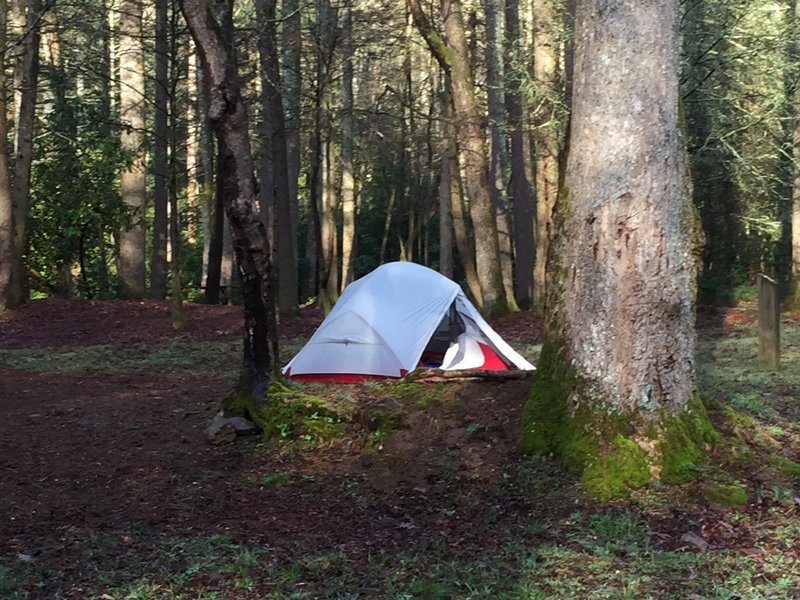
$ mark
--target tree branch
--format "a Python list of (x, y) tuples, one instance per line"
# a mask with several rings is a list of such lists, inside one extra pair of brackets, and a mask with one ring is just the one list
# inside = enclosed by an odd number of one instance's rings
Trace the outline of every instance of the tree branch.
[(441, 35), (438, 33), (430, 20), (422, 8), (420, 0), (408, 0), (408, 7), (411, 13), (415, 25), (418, 31), (424, 40), (442, 69), (449, 74), (452, 67), (452, 59), (451, 52)]

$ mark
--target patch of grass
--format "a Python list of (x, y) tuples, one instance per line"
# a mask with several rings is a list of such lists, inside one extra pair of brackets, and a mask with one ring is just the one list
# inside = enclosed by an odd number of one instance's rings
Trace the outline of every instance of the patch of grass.
[(729, 404), (738, 410), (742, 410), (747, 411), (755, 415), (763, 417), (768, 417), (774, 415), (775, 411), (765, 402), (759, 398), (756, 394), (748, 394), (746, 395), (735, 395), (729, 399)]
[(218, 342), (174, 341), (162, 346), (155, 347), (143, 344), (125, 345), (101, 345), (81, 347), (61, 347), (0, 350), (0, 365), (40, 373), (76, 373), (89, 371), (104, 373), (128, 373), (154, 370), (164, 374), (178, 370), (182, 373), (200, 373), (218, 376), (235, 376), (241, 359), (240, 343)]
[(0, 597), (12, 599), (18, 597), (17, 593), (18, 585), (9, 568), (6, 567), (0, 564)]
[(781, 368), (776, 371), (768, 371), (762, 368), (758, 361), (758, 345), (757, 328), (752, 326), (732, 336), (723, 338), (699, 338), (697, 353), (697, 372), (701, 395), (738, 403), (740, 408), (760, 416), (771, 417), (773, 412), (786, 417), (800, 417), (798, 402), (791, 403), (800, 388), (800, 325), (786, 321), (782, 323), (781, 340)]
[(402, 403), (404, 407), (412, 409), (426, 409), (441, 402), (445, 398), (446, 387), (446, 383), (421, 383), (415, 382), (409, 383), (398, 381), (387, 380), (379, 383), (375, 386), (379, 393), (385, 396), (393, 398)]
[[(520, 527), (521, 538), (511, 530), (503, 530), (489, 549), (469, 542), (458, 544), (428, 542), (417, 547), (373, 548), (369, 551), (359, 546), (311, 549), (308, 545), (280, 551), (220, 534), (194, 537), (171, 537), (143, 527), (132, 527), (133, 544), (124, 545), (117, 534), (76, 536), (37, 556), (37, 561), (63, 560), (65, 543), (74, 564), (57, 563), (60, 573), (47, 566), (51, 574), (47, 581), (30, 571), (31, 564), (18, 562), (0, 566), (0, 598), (43, 597), (37, 586), (47, 583), (48, 597), (101, 597), (179, 600), (242, 598), (284, 599), (293, 598), (347, 598), (513, 600), (590, 598), (594, 599), (647, 598), (659, 599), (696, 597), (710, 600), (740, 598), (791, 599), (797, 588), (800, 559), (791, 551), (800, 540), (800, 527), (791, 517), (779, 523), (773, 520), (773, 538), (781, 544), (769, 552), (746, 554), (723, 550), (704, 553), (663, 551), (644, 519), (631, 510), (578, 513), (557, 522), (535, 521), (531, 526), (540, 537), (534, 543)], [(79, 583), (70, 578), (79, 575)]]
[(267, 474), (259, 478), (253, 478), (253, 482), (262, 485), (267, 486), (282, 487), (286, 485), (290, 482), (290, 475), (284, 472), (273, 473)]
[(590, 515), (588, 527), (580, 532), (578, 540), (581, 545), (586, 545), (587, 548), (605, 552), (631, 554), (648, 549), (650, 541), (650, 533), (647, 524), (637, 516), (627, 511), (615, 514), (607, 512)]

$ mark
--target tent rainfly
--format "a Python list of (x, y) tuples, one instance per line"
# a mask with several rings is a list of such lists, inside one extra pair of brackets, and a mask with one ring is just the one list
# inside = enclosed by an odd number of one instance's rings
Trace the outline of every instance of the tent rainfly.
[(450, 370), (533, 370), (533, 366), (505, 342), (482, 317), (457, 284), (435, 271), (420, 265), (408, 262), (392, 262), (384, 265), (349, 285), (332, 310), (309, 341), (283, 369), (284, 374), (300, 381), (354, 383), (374, 378), (401, 377), (420, 366)]

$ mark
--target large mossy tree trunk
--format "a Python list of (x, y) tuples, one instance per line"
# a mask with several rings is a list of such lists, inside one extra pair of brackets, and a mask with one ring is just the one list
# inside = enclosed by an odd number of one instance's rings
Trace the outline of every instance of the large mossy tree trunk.
[(688, 480), (714, 434), (696, 391), (694, 370), (696, 267), (692, 248), (696, 223), (691, 201), (689, 173), (679, 117), (678, 77), (679, 61), (679, 1), (645, 0), (636, 3), (602, 0), (582, 2), (577, 15), (573, 117), (565, 183), (556, 208), (556, 233), (545, 342), (524, 418), (522, 445), (529, 452), (560, 454), (571, 468), (580, 473), (587, 492), (604, 500), (621, 495), (654, 479), (676, 482)]
[(225, 211), (228, 217), (241, 278), (245, 322), (243, 367), (240, 378), (238, 394), (231, 398), (235, 402), (246, 396), (254, 405), (263, 402), (265, 392), (272, 378), (273, 356), (269, 342), (276, 337), (275, 313), (272, 287), (270, 255), (265, 225), (260, 221), (257, 200), (257, 192), (246, 108), (241, 95), (234, 48), (204, 0), (181, 0), (180, 5), (200, 55), (208, 99), (208, 115), (216, 134), (220, 149), (220, 162), (219, 173)]

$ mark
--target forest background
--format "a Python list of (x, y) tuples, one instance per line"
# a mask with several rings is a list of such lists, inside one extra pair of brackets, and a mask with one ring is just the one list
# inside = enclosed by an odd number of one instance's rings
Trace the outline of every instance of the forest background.
[[(239, 76), (250, 119), (259, 181), (260, 210), (268, 224), (281, 314), (296, 312), (300, 304), (317, 299), (327, 310), (347, 283), (389, 260), (410, 260), (431, 266), (460, 282), (487, 314), (500, 314), (519, 307), (543, 309), (546, 259), (565, 148), (571, 92), (572, 5), (554, 1), (464, 1), (463, 33), (468, 49), (464, 67), (474, 85), (452, 98), (449, 74), (411, 19), (415, 7), (437, 23), (450, 1), (437, 6), (378, 0), (260, 1), (212, 4), (238, 55)], [(232, 246), (221, 206), (216, 142), (205, 117), (208, 100), (198, 56), (176, 2), (127, 0), (76, 2), (15, 0), (0, 8), (7, 21), (2, 30), (5, 144), (0, 154), (0, 306), (15, 307), (32, 297), (138, 298), (171, 296), (215, 303), (238, 295)], [(683, 44), (681, 90), (696, 206), (702, 218), (704, 239), (699, 290), (701, 303), (727, 302), (753, 294), (756, 273), (774, 275), (792, 304), (800, 260), (800, 192), (796, 180), (798, 37), (795, 6), (789, 2), (688, 0), (682, 3)], [(455, 134), (465, 94), (480, 114), (481, 128)], [(487, 179), (490, 205), (472, 200), (471, 179), (476, 168)], [(487, 250), (496, 235), (499, 256)]]

